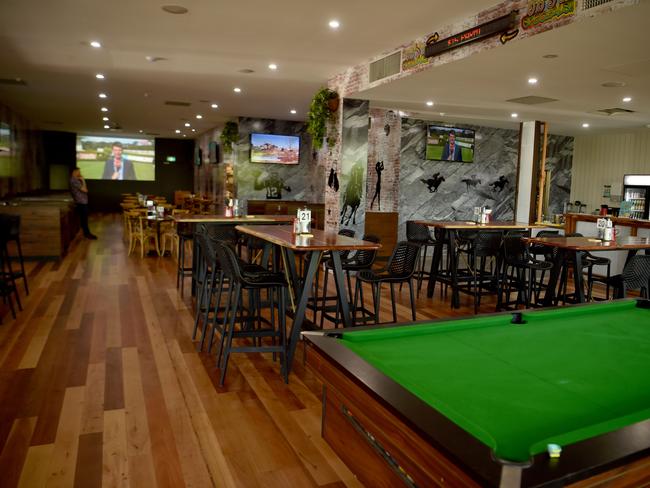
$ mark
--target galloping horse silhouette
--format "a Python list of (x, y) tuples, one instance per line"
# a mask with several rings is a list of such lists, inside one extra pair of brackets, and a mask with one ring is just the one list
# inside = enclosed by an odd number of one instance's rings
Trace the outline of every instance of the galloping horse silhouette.
[(363, 187), (363, 177), (364, 169), (361, 163), (356, 163), (352, 168), (350, 175), (350, 179), (344, 193), (344, 199), (341, 210), (341, 219), (340, 224), (349, 225), (351, 218), (353, 225), (356, 224), (356, 213), (360, 205)]
[(420, 179), (420, 181), (426, 185), (430, 193), (437, 192), (438, 188), (441, 183), (445, 181), (445, 178), (438, 173), (433, 174), (432, 178), (426, 179)]

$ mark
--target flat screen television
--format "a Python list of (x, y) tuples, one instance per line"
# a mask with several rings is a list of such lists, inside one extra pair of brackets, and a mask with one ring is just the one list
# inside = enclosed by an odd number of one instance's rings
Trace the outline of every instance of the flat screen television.
[(256, 163), (268, 163), (294, 165), (299, 164), (300, 138), (297, 136), (251, 133), (251, 162)]
[(83, 177), (90, 180), (122, 180), (155, 181), (155, 147), (153, 138), (139, 138), (103, 136), (77, 135), (77, 165), (80, 169)]
[(6, 177), (13, 176), (13, 160), (12, 156), (11, 129), (9, 125), (3, 122), (0, 122), (0, 177)]
[(475, 131), (471, 129), (440, 126), (436, 125), (428, 125), (427, 132), (426, 159), (429, 160), (459, 162), (472, 163), (474, 158), (474, 153)]

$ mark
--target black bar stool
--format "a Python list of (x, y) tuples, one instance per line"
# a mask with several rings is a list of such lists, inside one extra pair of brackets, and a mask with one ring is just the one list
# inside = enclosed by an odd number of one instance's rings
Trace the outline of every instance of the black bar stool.
[[(415, 243), (401, 240), (396, 246), (387, 263), (386, 267), (379, 270), (368, 270), (360, 271), (357, 275), (353, 310), (357, 310), (357, 298), (361, 296), (361, 308), (365, 310), (361, 289), (363, 283), (368, 283), (373, 290), (374, 306), (374, 320), (375, 324), (379, 322), (380, 299), (381, 285), (385, 283), (390, 283), (393, 322), (397, 322), (397, 317), (395, 303), (394, 284), (407, 282), (409, 287), (412, 321), (416, 321), (415, 300), (411, 279), (414, 273), (421, 247)], [(356, 323), (356, 314), (353, 315)]]
[[(358, 273), (362, 271), (370, 270), (376, 258), (377, 250), (358, 250), (353, 255), (349, 255), (341, 259), (342, 269), (346, 275), (348, 287), (348, 299), (349, 303), (353, 303), (351, 280), (351, 272)], [(334, 270), (333, 260), (329, 259), (325, 263), (325, 271), (322, 300), (320, 309), (321, 313), (320, 322), (320, 328), (323, 329), (325, 318), (333, 322), (336, 329), (340, 321), (340, 310), (339, 301), (336, 299), (336, 305), (328, 308), (326, 301), (335, 297), (326, 297), (329, 273)], [(365, 234), (362, 239), (369, 242), (380, 243), (379, 237), (371, 234)], [(335, 311), (334, 317), (327, 312)], [(355, 309), (351, 312), (355, 317)]]
[[(266, 352), (279, 353), (281, 357), (281, 370), (285, 383), (288, 383), (286, 326), (286, 297), (288, 286), (283, 274), (266, 271), (246, 271), (242, 269), (235, 253), (230, 247), (221, 242), (216, 242), (215, 245), (222, 273), (231, 283), (226, 301), (223, 325), (214, 327), (221, 333), (220, 347), (217, 359), (217, 366), (221, 368), (220, 385), (223, 386), (227, 370), (228, 362), (230, 355), (235, 352)], [(261, 301), (258, 294), (262, 290), (267, 290), (271, 294), (278, 292), (278, 327), (275, 326), (273, 299), (271, 302), (269, 327), (262, 327), (260, 318), (261, 312)], [(243, 317), (242, 294), (244, 290), (255, 297), (251, 302), (253, 309), (249, 308), (247, 319)], [(233, 346), (233, 338), (248, 338), (253, 339), (252, 345), (248, 343), (244, 345)], [(272, 338), (272, 344), (262, 344), (262, 338)], [(238, 312), (239, 316), (240, 330), (235, 330)]]
[[(24, 260), (21, 247), (20, 238), (20, 225), (21, 219), (20, 215), (4, 214), (0, 214), (0, 229), (2, 229), (0, 236), (2, 251), (5, 255), (7, 260), (7, 272), (13, 276), (13, 280), (22, 278), (26, 294), (29, 295), (28, 285), (24, 265)], [(9, 242), (15, 242), (20, 266), (20, 271), (13, 271), (10, 262), (12, 258), (9, 253)]]
[(432, 237), (428, 226), (412, 221), (406, 221), (406, 237), (409, 242), (413, 242), (420, 245), (422, 250), (420, 254), (419, 265), (415, 274), (417, 281), (417, 295), (419, 296), (423, 279), (430, 276), (430, 272), (426, 270), (425, 264), (427, 255), (428, 248), (435, 248), (436, 242)]
[(184, 223), (178, 223), (177, 227), (177, 231), (179, 242), (177, 272), (177, 284), (176, 282), (177, 289), (180, 287), (182, 297), (184, 293), (184, 278), (192, 276), (192, 272), (193, 266), (185, 266), (186, 256), (186, 242), (193, 242), (194, 237), (194, 233), (192, 228), (192, 224)]

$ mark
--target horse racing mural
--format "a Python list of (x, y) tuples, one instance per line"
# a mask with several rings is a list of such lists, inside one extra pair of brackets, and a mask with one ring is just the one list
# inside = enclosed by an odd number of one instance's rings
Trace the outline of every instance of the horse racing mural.
[(369, 105), (367, 101), (345, 99), (343, 110), (342, 145), (342, 155), (340, 167), (340, 211), (339, 220), (340, 228), (353, 228), (359, 237), (363, 234), (365, 224), (366, 194), (366, 178), (368, 159), (368, 111)]

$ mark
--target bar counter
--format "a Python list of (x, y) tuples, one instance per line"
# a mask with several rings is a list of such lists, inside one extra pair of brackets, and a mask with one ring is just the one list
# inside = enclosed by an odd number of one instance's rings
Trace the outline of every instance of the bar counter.
[[(650, 220), (643, 220), (624, 217), (616, 217), (608, 216), (608, 218), (612, 220), (614, 226), (619, 227), (630, 227), (630, 235), (635, 237), (638, 233), (638, 229), (650, 229)], [(587, 214), (569, 213), (565, 215), (565, 233), (573, 233), (578, 231), (577, 226), (578, 222), (590, 222), (595, 224), (598, 219), (603, 217), (599, 215)]]

